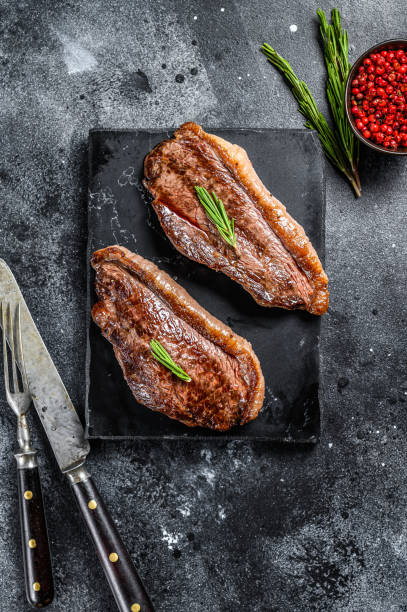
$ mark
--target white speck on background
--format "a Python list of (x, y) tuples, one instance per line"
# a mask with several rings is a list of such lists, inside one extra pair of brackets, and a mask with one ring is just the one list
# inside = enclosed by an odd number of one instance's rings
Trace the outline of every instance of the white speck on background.
[(247, 73), (247, 77), (250, 77), (250, 73)]
[(237, 78), (240, 80), (243, 78), (240, 76)]
[(292, 24), (292, 26), (291, 24), (289, 28), (291, 33), (292, 31), (293, 33), (297, 31), (298, 28), (296, 24)]
[(201, 470), (202, 477), (203, 475), (207, 481), (210, 485), (210, 486), (214, 487), (215, 481), (215, 472), (212, 470), (207, 469), (206, 467)]
[(396, 245), (394, 242), (391, 246), (393, 247), (391, 248), (395, 248), (396, 246)]
[(169, 550), (173, 550), (175, 544), (177, 544), (179, 540), (180, 536), (179, 534), (173, 534), (169, 533), (166, 529), (162, 527), (161, 529), (163, 534), (162, 541), (166, 542)]
[(385, 467), (385, 463), (381, 463), (381, 466), (384, 467)]
[(220, 12), (224, 12), (225, 10), (225, 9), (223, 6), (220, 10), (222, 11)]
[(331, 443), (328, 443), (328, 448), (332, 448), (333, 447), (333, 443), (329, 442)]
[(369, 351), (372, 352), (373, 352), (373, 348), (369, 348)]
[(226, 514), (225, 509), (221, 506), (219, 504), (218, 509), (218, 515), (221, 520), (225, 520), (226, 516)]
[(81, 46), (77, 41), (60, 32), (56, 31), (57, 36), (63, 46), (64, 60), (68, 70), (68, 74), (80, 73), (91, 70), (97, 65), (97, 61), (90, 51)]
[(211, 450), (207, 449), (202, 449), (200, 455), (201, 453), (201, 457), (205, 459), (208, 463), (211, 463), (212, 454)]
[(191, 515), (191, 510), (189, 506), (185, 504), (184, 506), (181, 506), (176, 509), (182, 514), (182, 516), (187, 517)]
[(197, 16), (196, 15), (192, 18), (195, 20), (197, 20)]

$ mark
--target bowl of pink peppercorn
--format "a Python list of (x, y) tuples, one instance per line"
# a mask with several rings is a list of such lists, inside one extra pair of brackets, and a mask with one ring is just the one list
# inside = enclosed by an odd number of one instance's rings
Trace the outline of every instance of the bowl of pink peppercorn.
[(398, 39), (383, 42), (369, 49), (354, 64), (349, 74), (345, 90), (347, 116), (353, 131), (358, 138), (364, 143), (375, 150), (395, 155), (407, 155), (407, 40)]

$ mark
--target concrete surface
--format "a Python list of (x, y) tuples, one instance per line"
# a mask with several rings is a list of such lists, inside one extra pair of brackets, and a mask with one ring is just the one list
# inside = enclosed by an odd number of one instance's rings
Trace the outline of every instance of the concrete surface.
[[(322, 371), (323, 434), (315, 450), (292, 450), (255, 443), (93, 443), (89, 463), (159, 612), (307, 611), (312, 610), (374, 612), (407, 610), (406, 413), (407, 388), (406, 359), (406, 159), (389, 159), (363, 150), (361, 168), (364, 197), (356, 202), (346, 182), (327, 166), (327, 268), (332, 296), (331, 307), (323, 322)], [(318, 42), (315, 4), (309, 1), (155, 1), (83, 0), (67, 2), (1, 0), (0, 6), (1, 142), (0, 254), (13, 268), (33, 314), (76, 405), (83, 411), (85, 333), (86, 139), (90, 127), (169, 127), (191, 118), (208, 126), (248, 126), (299, 127), (303, 123), (286, 85), (257, 49), (266, 40), (290, 60), (325, 110), (324, 69)], [(115, 606), (68, 489), (33, 417), (33, 436), (39, 448), (55, 573), (56, 597), (49, 611), (115, 611)], [(0, 611), (6, 612), (28, 611), (24, 595), (16, 496), (14, 420), (2, 397), (0, 413), (0, 492)], [(406, 34), (405, 1), (394, 0), (381, 6), (371, 0), (357, 3), (347, 0), (339, 6), (350, 35), (352, 60), (375, 42)], [(328, 11), (332, 6), (324, 0), (319, 4)]]

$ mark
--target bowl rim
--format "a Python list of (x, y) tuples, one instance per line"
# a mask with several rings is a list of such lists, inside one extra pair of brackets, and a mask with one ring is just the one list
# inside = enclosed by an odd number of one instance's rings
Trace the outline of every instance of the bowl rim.
[(353, 63), (348, 75), (345, 88), (345, 109), (347, 118), (353, 132), (358, 139), (370, 148), (376, 151), (387, 154), (400, 156), (407, 155), (407, 147), (404, 147), (403, 150), (396, 150), (396, 151), (387, 149), (365, 138), (359, 131), (354, 123), (353, 117), (350, 111), (350, 92), (349, 94), (351, 80), (353, 80), (355, 71), (366, 57), (381, 47), (393, 44), (403, 44), (407, 47), (407, 38), (398, 38), (396, 39), (391, 39), (383, 41), (372, 46), (358, 57)]

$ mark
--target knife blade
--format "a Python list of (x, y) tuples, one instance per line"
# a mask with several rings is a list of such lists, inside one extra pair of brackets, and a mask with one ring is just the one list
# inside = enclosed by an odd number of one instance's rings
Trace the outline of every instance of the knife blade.
[(154, 609), (114, 523), (89, 473), (84, 466), (90, 447), (80, 420), (48, 351), (39, 333), (12, 272), (4, 260), (0, 259), (0, 298), (8, 302), (13, 309), (20, 303), (21, 331), (23, 342), (25, 367), (34, 405), (42, 423), (60, 469), (68, 478), (102, 566), (120, 612), (154, 612)]
[(32, 318), (18, 285), (10, 269), (4, 260), (0, 259), (0, 297), (9, 303), (12, 310), (20, 303), (21, 333), (24, 340), (24, 348), (25, 366), (34, 405), (43, 425), (61, 471), (66, 472), (73, 468), (83, 464), (90, 450), (89, 442), (85, 439), (83, 427), (61, 379), (49, 354)]

